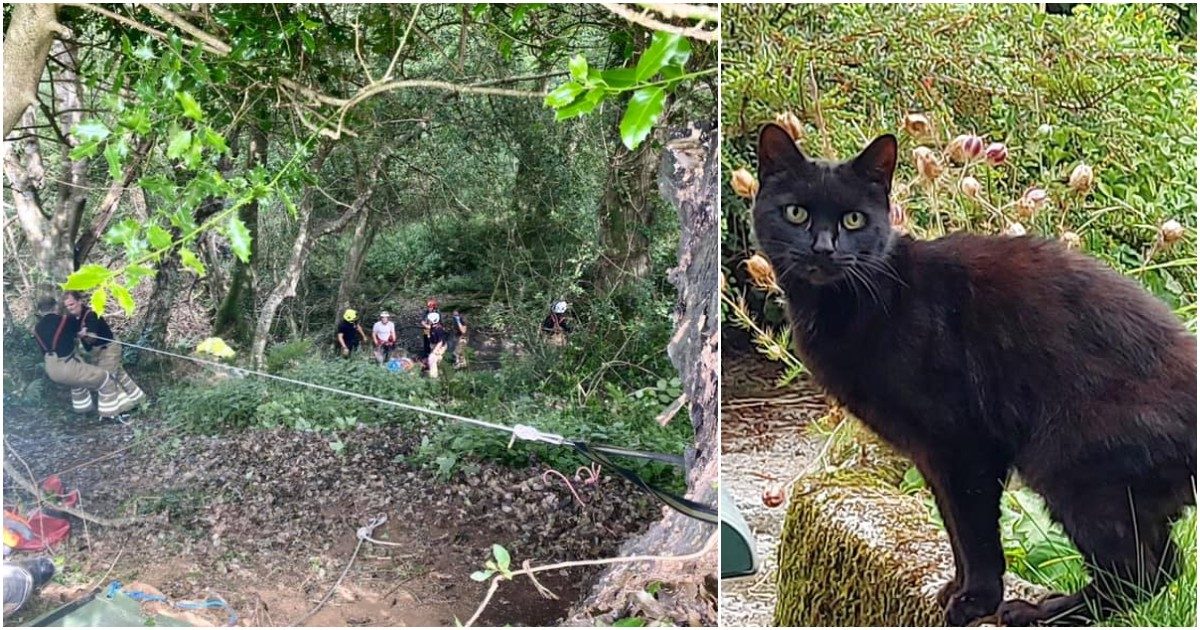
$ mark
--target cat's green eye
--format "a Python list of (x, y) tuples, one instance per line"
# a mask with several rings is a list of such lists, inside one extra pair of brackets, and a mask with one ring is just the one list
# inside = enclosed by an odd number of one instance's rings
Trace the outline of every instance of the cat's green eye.
[(791, 222), (797, 224), (804, 224), (808, 219), (809, 215), (807, 210), (800, 206), (794, 204), (785, 206), (784, 211), (786, 218)]
[(866, 222), (866, 217), (862, 212), (852, 211), (844, 214), (842, 218), (842, 225), (849, 230), (856, 230), (865, 226)]

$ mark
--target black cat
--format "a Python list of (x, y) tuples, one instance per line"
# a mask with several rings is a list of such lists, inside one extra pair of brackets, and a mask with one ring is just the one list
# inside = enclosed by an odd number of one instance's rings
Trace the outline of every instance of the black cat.
[[(807, 159), (783, 129), (770, 124), (761, 131), (758, 147), (760, 190), (754, 204), (755, 232), (785, 291), (800, 356), (818, 382), (880, 436), (911, 457), (933, 491), (953, 547), (956, 576), (938, 595), (950, 625), (961, 625), (995, 613), (1006, 626), (1100, 619), (1156, 592), (1174, 575), (1175, 551), (1169, 537), (1170, 523), (1195, 499), (1196, 443), (1196, 341), (1164, 305), (1134, 283), (1089, 257), (1042, 238), (957, 235), (922, 242), (894, 233), (888, 219), (890, 186), (897, 156), (896, 138), (882, 135), (851, 161), (835, 163)], [(1001, 489), (1013, 469), (1042, 497), (1086, 559), (1093, 581), (1079, 593), (1053, 596), (1037, 604), (1002, 600), (1003, 555), (998, 528)]]

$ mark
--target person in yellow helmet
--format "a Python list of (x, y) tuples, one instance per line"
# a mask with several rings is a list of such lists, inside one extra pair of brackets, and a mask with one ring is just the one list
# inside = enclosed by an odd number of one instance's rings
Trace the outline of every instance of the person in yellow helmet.
[(342, 356), (348, 358), (359, 346), (365, 335), (358, 321), (358, 316), (356, 310), (347, 308), (344, 312), (342, 319), (338, 326), (337, 333), (337, 342)]

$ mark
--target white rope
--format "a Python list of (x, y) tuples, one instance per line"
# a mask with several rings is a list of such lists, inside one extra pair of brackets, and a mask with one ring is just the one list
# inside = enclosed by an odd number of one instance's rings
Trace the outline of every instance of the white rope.
[(544, 432), (532, 426), (517, 424), (510, 426), (467, 417), (432, 409), (327, 386), (244, 368), (235, 367), (216, 362), (95, 335), (89, 335), (96, 339), (159, 354), (189, 361), (232, 372), (239, 376), (250, 374), (291, 384), (357, 398), (368, 401), (444, 418), (471, 425), (511, 434), (510, 445), (517, 439), (543, 442), (556, 445), (568, 444), (568, 440), (559, 434)]

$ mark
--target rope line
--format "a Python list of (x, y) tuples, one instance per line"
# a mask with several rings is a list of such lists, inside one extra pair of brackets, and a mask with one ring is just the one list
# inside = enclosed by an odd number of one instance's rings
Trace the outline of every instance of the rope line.
[[(568, 439), (556, 433), (544, 432), (532, 426), (521, 424), (509, 426), (341, 389), (245, 368), (239, 368), (208, 360), (92, 334), (94, 338), (145, 351), (193, 362), (234, 373), (240, 377), (249, 374), (298, 386), (311, 388), (448, 419), (470, 425), (510, 434), (509, 447), (518, 439), (571, 447), (584, 457), (611, 470), (668, 506), (689, 517), (713, 524), (718, 522), (718, 510), (655, 487), (630, 470), (617, 464), (600, 452), (659, 461), (683, 467), (683, 457), (603, 445), (590, 445), (583, 441)], [(363, 539), (360, 531), (360, 546)]]

